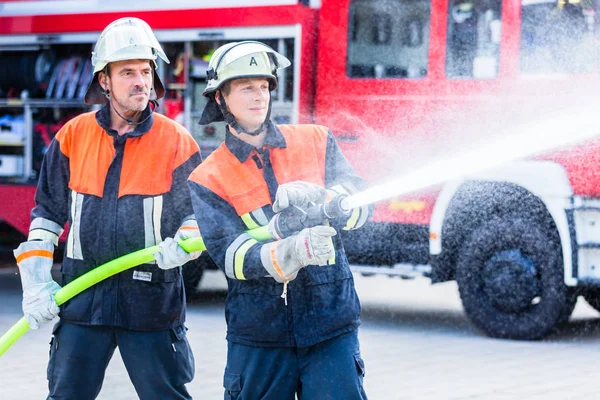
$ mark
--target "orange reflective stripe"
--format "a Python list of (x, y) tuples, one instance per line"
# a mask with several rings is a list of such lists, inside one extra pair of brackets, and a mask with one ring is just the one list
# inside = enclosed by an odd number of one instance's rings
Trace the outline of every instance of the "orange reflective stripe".
[(271, 261), (273, 266), (282, 279), (286, 278), (282, 270), (277, 261), (276, 252), (276, 246), (274, 243), (271, 247), (270, 251)]
[(16, 258), (17, 263), (19, 263), (26, 259), (33, 257), (40, 257), (53, 258), (53, 253), (52, 251), (44, 250), (30, 250), (22, 253)]

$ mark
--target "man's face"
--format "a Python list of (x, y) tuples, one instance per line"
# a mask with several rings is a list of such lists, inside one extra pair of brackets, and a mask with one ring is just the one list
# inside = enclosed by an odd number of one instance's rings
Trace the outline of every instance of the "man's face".
[(153, 71), (149, 60), (124, 60), (110, 63), (110, 76), (103, 74), (99, 75), (100, 82), (105, 89), (109, 89), (113, 101), (113, 105), (119, 112), (130, 115), (134, 113), (143, 111), (148, 105), (153, 76)]
[(232, 80), (230, 84), (230, 89), (228, 94), (223, 93), (228, 108), (240, 125), (249, 131), (253, 131), (259, 128), (265, 120), (268, 110), (269, 102), (270, 98), (269, 83), (266, 78), (245, 78)]

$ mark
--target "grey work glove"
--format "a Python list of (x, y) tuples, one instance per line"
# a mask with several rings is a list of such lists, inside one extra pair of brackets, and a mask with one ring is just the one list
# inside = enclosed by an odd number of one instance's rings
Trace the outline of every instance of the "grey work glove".
[(275, 213), (278, 213), (292, 205), (296, 206), (305, 210), (310, 202), (319, 204), (323, 203), (328, 193), (326, 189), (314, 183), (303, 181), (296, 181), (279, 185), (272, 208)]
[(54, 294), (62, 287), (52, 279), (51, 272), (53, 261), (54, 244), (48, 240), (42, 241), (29, 241), (21, 243), (14, 253), (20, 273), (23, 290), (23, 299), (22, 306), (24, 315), (31, 329), (34, 330), (39, 328), (40, 324), (49, 322), (55, 318), (59, 313), (59, 308), (54, 298)]
[(261, 251), (261, 260), (264, 267), (267, 271), (276, 281), (281, 283), (288, 282), (296, 278), (298, 271), (302, 268), (309, 265), (324, 265), (335, 255), (335, 249), (331, 237), (336, 235), (336, 229), (326, 226), (316, 226), (311, 228), (305, 228), (296, 235), (291, 236), (282, 240), (269, 243), (262, 246)]
[(178, 243), (179, 241), (201, 236), (200, 234), (196, 220), (191, 219), (185, 221), (178, 230), (173, 238), (167, 238), (158, 245), (159, 251), (153, 255), (159, 267), (164, 270), (178, 267), (186, 263), (199, 257), (202, 251), (187, 253)]

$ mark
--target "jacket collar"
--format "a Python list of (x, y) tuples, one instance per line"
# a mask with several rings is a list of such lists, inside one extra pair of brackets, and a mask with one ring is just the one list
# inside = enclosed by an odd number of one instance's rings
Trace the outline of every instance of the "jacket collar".
[[(246, 161), (253, 150), (256, 149), (253, 145), (247, 143), (233, 135), (230, 131), (228, 126), (226, 126), (226, 132), (225, 145), (234, 156), (242, 163)], [(284, 136), (275, 124), (270, 120), (267, 126), (267, 131), (263, 148), (268, 146), (275, 148), (287, 148)]]
[[(147, 107), (142, 113), (140, 117), (140, 120), (147, 118), (143, 123), (134, 126), (134, 130), (126, 134), (127, 137), (137, 137), (141, 136), (150, 130), (153, 124), (154, 115), (149, 115), (152, 111), (149, 104)], [(95, 115), (96, 120), (100, 126), (108, 132), (111, 136), (118, 135), (117, 131), (111, 128), (110, 127), (110, 104), (105, 104)]]

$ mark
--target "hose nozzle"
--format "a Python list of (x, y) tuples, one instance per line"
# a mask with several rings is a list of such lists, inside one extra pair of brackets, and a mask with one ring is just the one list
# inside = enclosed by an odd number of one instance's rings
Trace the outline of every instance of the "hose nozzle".
[(288, 237), (290, 235), (298, 232), (303, 229), (323, 224), (328, 220), (343, 217), (347, 217), (351, 214), (351, 209), (347, 208), (344, 200), (350, 198), (345, 194), (338, 194), (329, 201), (322, 204), (317, 204), (311, 203), (305, 210), (295, 206), (290, 206), (276, 217), (274, 227), (276, 236), (280, 238)]
[(338, 194), (329, 201), (323, 205), (323, 212), (326, 218), (330, 219), (342, 217), (349, 216), (351, 212), (351, 208), (347, 207), (347, 200), (349, 196), (345, 194)]

